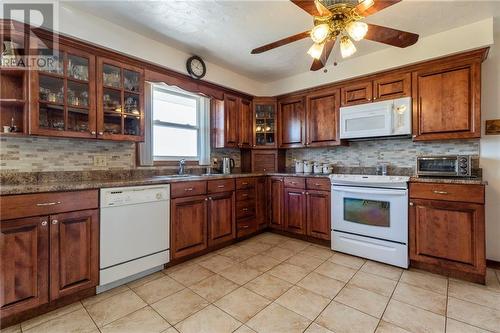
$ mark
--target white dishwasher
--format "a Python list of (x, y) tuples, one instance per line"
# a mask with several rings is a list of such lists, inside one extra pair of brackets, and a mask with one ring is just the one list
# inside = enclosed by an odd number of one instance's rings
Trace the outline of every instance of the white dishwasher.
[(161, 269), (164, 264), (169, 262), (170, 202), (170, 185), (158, 185), (101, 189), (100, 194), (100, 263), (99, 286), (96, 292), (101, 292), (139, 277), (145, 273)]

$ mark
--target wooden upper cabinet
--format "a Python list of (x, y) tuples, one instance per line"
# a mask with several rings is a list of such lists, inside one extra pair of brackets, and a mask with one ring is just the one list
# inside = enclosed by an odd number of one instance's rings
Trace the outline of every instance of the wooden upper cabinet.
[(239, 121), (240, 125), (239, 134), (239, 139), (238, 146), (241, 148), (249, 148), (253, 147), (253, 118), (252, 101), (245, 99), (240, 99), (240, 103), (239, 109), (240, 107)]
[(207, 248), (207, 203), (208, 199), (206, 195), (180, 198), (171, 200), (171, 254), (173, 259), (180, 258), (198, 252)]
[(321, 146), (327, 146), (340, 144), (339, 133), (339, 119), (340, 97), (340, 91), (336, 89), (313, 94), (307, 96), (306, 120), (307, 134), (306, 146), (314, 147)]
[(372, 81), (366, 81), (362, 82), (357, 82), (341, 87), (340, 92), (341, 90), (341, 106), (347, 106), (360, 104), (367, 103), (371, 102), (373, 98), (373, 86)]
[(279, 137), (278, 142), (280, 148), (284, 148), (305, 147), (305, 118), (304, 97), (297, 97), (299, 98), (294, 98), (283, 100), (279, 102), (279, 113), (278, 117), (279, 129)]
[(215, 245), (234, 239), (236, 235), (235, 208), (235, 197), (234, 190), (230, 192), (227, 192), (210, 195), (208, 198), (208, 226), (209, 230), (208, 245), (211, 246)]
[(50, 216), (50, 260), (51, 264), (50, 285), (50, 299), (53, 300), (72, 294), (79, 291), (94, 287), (98, 284), (99, 254), (99, 230), (98, 209), (59, 214)]
[(254, 98), (253, 103), (253, 107), (254, 113), (253, 118), (254, 124), (253, 128), (254, 142), (254, 148), (265, 149), (273, 149), (277, 148), (277, 102), (275, 98), (266, 98), (263, 97), (259, 98)]
[(224, 94), (224, 99), (222, 100), (212, 99), (211, 115), (212, 139), (212, 144), (214, 148), (237, 148), (240, 140), (239, 134), (240, 122), (239, 118), (241, 110), (240, 109), (240, 102), (239, 97), (227, 94)]
[(479, 138), (481, 133), (480, 102), (481, 69), (480, 61), (470, 63), (460, 64), (454, 63), (447, 65), (436, 66), (425, 70), (418, 71), (413, 73), (413, 136), (415, 140), (433, 140), (452, 139)]
[(320, 191), (310, 190), (306, 192), (307, 208), (306, 224), (307, 228), (307, 235), (317, 238), (328, 240), (332, 239), (331, 238), (330, 210), (331, 208), (330, 191)]
[(96, 102), (95, 79), (95, 56), (86, 52), (60, 44), (57, 50), (47, 49), (32, 41), (32, 47), (38, 55), (54, 61), (44, 62), (48, 65), (29, 72), (30, 90), (30, 134), (59, 137), (96, 138)]
[(2, 220), (0, 234), (0, 311), (2, 319), (19, 312), (33, 308), (48, 302), (49, 257), (49, 231), (48, 216), (41, 217), (25, 218), (13, 220)]
[(97, 138), (102, 139), (125, 141), (144, 141), (144, 69), (126, 64), (110, 59), (99, 57), (97, 59)]
[(406, 97), (411, 96), (411, 73), (404, 73), (400, 74), (393, 74), (385, 75), (375, 79), (373, 82), (373, 101), (392, 99)]

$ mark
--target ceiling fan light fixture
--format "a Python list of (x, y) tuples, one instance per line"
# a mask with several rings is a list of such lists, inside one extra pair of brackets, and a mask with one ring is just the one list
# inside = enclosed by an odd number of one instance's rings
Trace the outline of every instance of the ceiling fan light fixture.
[(320, 59), (322, 53), (325, 45), (324, 43), (320, 44), (316, 43), (314, 43), (310, 48), (307, 53), (313, 58), (316, 59)]
[(345, 58), (349, 57), (355, 53), (356, 52), (356, 48), (355, 46), (348, 36), (343, 36), (341, 39), (340, 44), (341, 54), (343, 58)]
[(346, 30), (349, 35), (353, 40), (358, 41), (362, 40), (365, 37), (368, 30), (368, 26), (367, 24), (363, 22), (357, 21), (358, 22), (353, 22), (349, 23), (346, 27)]
[(330, 29), (328, 24), (326, 23), (321, 23), (323, 24), (316, 25), (311, 31), (311, 39), (317, 44), (323, 43), (327, 38), (329, 34)]

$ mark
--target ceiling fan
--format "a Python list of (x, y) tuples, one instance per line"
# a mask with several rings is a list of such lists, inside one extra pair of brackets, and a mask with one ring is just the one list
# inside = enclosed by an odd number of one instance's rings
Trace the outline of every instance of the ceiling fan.
[(352, 40), (357, 41), (365, 39), (403, 48), (413, 45), (417, 42), (420, 35), (386, 27), (366, 23), (361, 20), (401, 1), (402, 0), (290, 0), (296, 5), (313, 16), (314, 27), (310, 30), (288, 37), (252, 50), (251, 54), (258, 54), (305, 38), (310, 37), (314, 43), (307, 53), (314, 58), (311, 70), (315, 71), (324, 68), (337, 39), (340, 39), (340, 48), (342, 57), (347, 58), (356, 52), (356, 48)]

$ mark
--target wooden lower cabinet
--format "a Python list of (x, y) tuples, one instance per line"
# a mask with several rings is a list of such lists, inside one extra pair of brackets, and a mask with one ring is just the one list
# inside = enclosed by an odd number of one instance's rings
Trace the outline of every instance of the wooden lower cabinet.
[(283, 230), (283, 177), (268, 177), (268, 191), (269, 199), (268, 197), (269, 207), (269, 227), (273, 229)]
[(267, 209), (267, 199), (268, 197), (267, 192), (267, 188), (266, 177), (258, 177), (255, 186), (255, 196), (256, 212), (257, 226), (258, 230), (266, 228), (268, 224)]
[[(410, 189), (409, 230), (410, 259), (412, 266), (429, 270), (434, 272), (465, 279), (481, 283), (485, 282), (486, 267), (485, 250), (485, 233), (484, 204), (443, 200), (414, 198)], [(458, 185), (463, 191), (467, 191), (467, 185)], [(414, 195), (418, 195), (422, 193), (413, 191)]]
[(300, 189), (289, 188), (285, 188), (284, 193), (284, 230), (292, 233), (301, 234), (306, 234), (306, 198), (305, 191)]
[(98, 209), (80, 211), (60, 214), (50, 216), (50, 299), (54, 300), (97, 285), (99, 276), (98, 273), (99, 247), (99, 230)]
[(2, 320), (7, 317), (39, 306), (48, 303), (49, 295), (49, 231), (48, 216), (41, 216), (1, 221), (0, 246), (0, 296), (1, 316)]
[(330, 215), (331, 209), (330, 210), (331, 205), (330, 192), (326, 191), (318, 191), (308, 190), (306, 193), (306, 205), (307, 209), (306, 220), (307, 234), (313, 237), (326, 240), (330, 240), (331, 238)]
[(207, 234), (207, 219), (208, 199), (206, 195), (178, 198), (171, 200), (171, 253), (172, 259), (177, 259), (206, 249), (208, 245)]
[(235, 196), (234, 191), (217, 194), (215, 194), (208, 197), (208, 223), (209, 229), (208, 246), (216, 245), (233, 239), (236, 237), (235, 215)]

